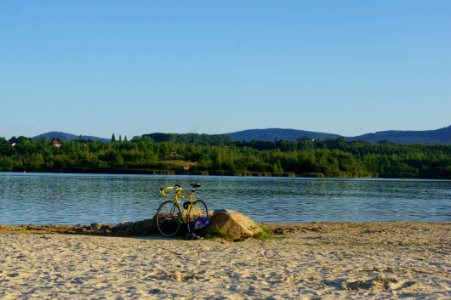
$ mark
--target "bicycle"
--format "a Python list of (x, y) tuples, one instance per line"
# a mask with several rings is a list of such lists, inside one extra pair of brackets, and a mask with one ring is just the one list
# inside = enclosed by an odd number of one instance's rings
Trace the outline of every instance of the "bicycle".
[(209, 218), (207, 204), (202, 200), (197, 200), (195, 195), (196, 189), (200, 187), (200, 184), (196, 183), (197, 184), (191, 184), (192, 189), (188, 200), (181, 205), (179, 200), (184, 198), (181, 185), (177, 184), (173, 186), (167, 186), (163, 188), (160, 188), (160, 193), (163, 197), (167, 197), (166, 190), (174, 190), (174, 199), (163, 202), (159, 207), (156, 214), (156, 224), (159, 231), (163, 236), (171, 237), (178, 233), (182, 225), (187, 225), (187, 232), (192, 234), (192, 223), (196, 221), (197, 218)]

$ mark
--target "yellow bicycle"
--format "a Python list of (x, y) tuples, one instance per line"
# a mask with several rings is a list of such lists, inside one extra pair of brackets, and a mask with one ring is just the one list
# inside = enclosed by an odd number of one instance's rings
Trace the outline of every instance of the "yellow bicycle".
[(167, 197), (166, 191), (170, 190), (174, 190), (174, 199), (163, 202), (159, 207), (156, 214), (156, 224), (159, 231), (162, 235), (168, 237), (176, 235), (179, 231), (182, 225), (187, 225), (187, 232), (192, 234), (193, 224), (197, 219), (205, 223), (205, 217), (208, 221), (208, 209), (206, 203), (201, 200), (197, 200), (195, 195), (196, 189), (200, 187), (200, 184), (196, 183), (197, 184), (191, 184), (192, 189), (188, 200), (181, 205), (180, 200), (184, 198), (181, 185), (177, 184), (173, 186), (167, 186), (160, 189), (160, 193), (163, 197)]

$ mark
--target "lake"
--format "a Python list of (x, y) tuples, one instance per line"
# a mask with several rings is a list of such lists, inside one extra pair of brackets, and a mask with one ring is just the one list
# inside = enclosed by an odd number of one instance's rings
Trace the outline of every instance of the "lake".
[(451, 181), (416, 180), (362, 179), (328, 179), (257, 177), (174, 176), (140, 175), (69, 174), (17, 173), (0, 173), (0, 224), (18, 225), (23, 224), (68, 224), (117, 223), (124, 221), (136, 221), (152, 217), (163, 199), (159, 193), (159, 187), (180, 183), (189, 193), (189, 183), (199, 182), (202, 186), (197, 192), (198, 198), (206, 201), (210, 210), (225, 208), (239, 211), (259, 222), (308, 222), (331, 221), (359, 222), (392, 221), (451, 222)]

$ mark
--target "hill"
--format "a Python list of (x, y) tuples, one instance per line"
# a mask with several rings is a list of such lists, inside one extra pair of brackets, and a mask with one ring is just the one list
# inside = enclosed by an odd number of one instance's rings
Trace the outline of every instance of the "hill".
[(226, 134), (229, 136), (235, 141), (250, 141), (252, 140), (265, 141), (286, 140), (293, 141), (300, 138), (304, 138), (317, 139), (321, 138), (328, 139), (336, 139), (342, 136), (335, 134), (315, 132), (292, 129), (271, 128), (269, 129), (254, 129), (235, 132)]
[(101, 138), (92, 136), (78, 135), (71, 134), (62, 132), (46, 132), (48, 133), (41, 134), (34, 137), (32, 138), (34, 139), (38, 139), (44, 136), (50, 140), (55, 138), (63, 140), (78, 140), (80, 139), (88, 141), (95, 141), (106, 142), (104, 143), (110, 142), (110, 139)]
[(348, 138), (346, 139), (350, 141), (359, 140), (375, 143), (382, 141), (390, 142), (396, 144), (451, 144), (451, 126), (443, 128), (434, 130), (418, 131), (397, 131), (393, 130), (389, 131), (383, 131), (374, 133), (370, 133), (354, 137)]

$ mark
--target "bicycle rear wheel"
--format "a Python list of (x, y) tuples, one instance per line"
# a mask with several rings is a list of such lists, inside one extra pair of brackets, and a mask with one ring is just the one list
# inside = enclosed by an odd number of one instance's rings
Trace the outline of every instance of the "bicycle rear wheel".
[(180, 218), (181, 214), (180, 209), (171, 201), (164, 201), (160, 206), (157, 211), (156, 217), (156, 221), (157, 227), (160, 233), (164, 236), (170, 237), (176, 235), (180, 229), (181, 223), (182, 223)]
[(192, 207), (189, 213), (188, 220), (188, 222), (193, 222), (196, 218), (200, 217), (205, 218), (209, 218), (207, 205), (206, 204), (203, 200), (196, 200), (192, 205)]

